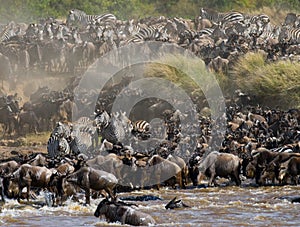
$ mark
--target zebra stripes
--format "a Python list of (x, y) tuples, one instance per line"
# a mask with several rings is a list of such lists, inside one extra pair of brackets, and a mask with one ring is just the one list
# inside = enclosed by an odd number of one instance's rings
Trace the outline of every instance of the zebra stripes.
[(14, 27), (15, 23), (13, 22), (11, 22), (1, 31), (0, 36), (0, 43), (7, 41), (12, 37), (16, 35), (14, 29)]
[(244, 20), (244, 16), (242, 13), (238, 12), (230, 12), (222, 13), (209, 9), (200, 8), (200, 17), (203, 19), (207, 19), (211, 21), (212, 23), (217, 24), (221, 24), (222, 26), (226, 26), (226, 25), (239, 22), (243, 22)]
[(269, 23), (270, 21), (270, 19), (268, 15), (264, 14), (260, 14), (258, 15), (246, 15), (244, 20), (246, 24), (256, 24), (265, 25)]
[(112, 14), (109, 13), (100, 15), (88, 15), (83, 11), (77, 9), (74, 9), (70, 10), (67, 20), (67, 24), (78, 23), (82, 25), (95, 24), (100, 24), (102, 25), (111, 24), (111, 25), (115, 23), (116, 21), (116, 16)]
[(146, 140), (144, 139), (149, 139), (151, 134), (150, 129), (150, 125), (147, 121), (143, 120), (138, 120), (134, 122), (133, 123), (133, 127), (132, 131), (131, 131), (134, 136), (141, 139)]
[(82, 144), (80, 135), (78, 134), (78, 130), (73, 131), (73, 124), (58, 122), (56, 126), (52, 132), (47, 144), (47, 149), (48, 153), (51, 158), (54, 158), (66, 155), (71, 155), (69, 154), (78, 155), (83, 149), (81, 148), (85, 145), (83, 144)]
[(279, 36), (279, 41), (283, 43), (296, 44), (300, 44), (300, 28), (295, 28), (287, 26), (286, 26), (282, 28), (280, 33)]
[(154, 40), (159, 41), (167, 41), (169, 37), (168, 36), (166, 32), (163, 28), (164, 28), (164, 25), (149, 25), (151, 26), (144, 27), (139, 30), (139, 32), (132, 37), (127, 40), (127, 43), (132, 43), (130, 42), (136, 43), (140, 43), (146, 41)]
[(121, 143), (125, 138), (125, 130), (122, 124), (122, 122), (113, 115), (112, 118), (106, 111), (102, 111), (104, 112), (96, 113), (95, 119), (94, 121), (98, 131), (102, 138), (102, 140), (106, 139), (108, 141), (114, 144)]
[(132, 131), (134, 132), (143, 133), (149, 133), (150, 131), (150, 125), (147, 121), (143, 120), (138, 120), (133, 123), (133, 127)]
[(48, 154), (51, 158), (55, 158), (70, 154), (71, 149), (70, 148), (68, 141), (67, 142), (66, 138), (57, 136), (56, 135), (52, 135), (48, 140), (47, 145), (47, 150)]

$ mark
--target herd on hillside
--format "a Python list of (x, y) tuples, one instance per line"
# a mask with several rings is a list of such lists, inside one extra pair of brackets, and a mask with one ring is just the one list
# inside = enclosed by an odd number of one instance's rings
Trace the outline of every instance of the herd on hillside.
[[(129, 89), (126, 94), (143, 97), (143, 91), (126, 86), (135, 78), (124, 78), (120, 82), (110, 85), (99, 94), (94, 91), (80, 91), (80, 102), (74, 103), (74, 90), (78, 82), (76, 78), (62, 91), (53, 91), (43, 86), (30, 96), (30, 100), (19, 107), (20, 98), (16, 95), (2, 95), (0, 99), (0, 122), (7, 134), (23, 135), (24, 131), (33, 132), (52, 130), (47, 145), (47, 154), (37, 153), (25, 155), (12, 150), (10, 158), (1, 160), (0, 167), (0, 186), (2, 199), (34, 199), (35, 195), (46, 189), (54, 197), (52, 205), (62, 205), (70, 196), (75, 200), (80, 193), (84, 193), (86, 203), (90, 204), (90, 198), (106, 197), (99, 204), (94, 216), (104, 215), (108, 221), (118, 221), (124, 224), (141, 225), (155, 224), (155, 220), (150, 216), (133, 208), (133, 204), (129, 204), (118, 200), (118, 193), (135, 190), (166, 187), (185, 189), (194, 186), (199, 186), (204, 177), (208, 179), (208, 186), (219, 186), (219, 178), (226, 178), (238, 186), (253, 179), (255, 185), (295, 185), (299, 183), (300, 167), (300, 109), (285, 110), (265, 108), (255, 105), (249, 105), (249, 97), (238, 91), (234, 100), (228, 100), (225, 114), (214, 118), (196, 112), (196, 121), (188, 121), (193, 114), (192, 110), (183, 112), (158, 99), (147, 99), (139, 110), (139, 115), (130, 118), (123, 112), (112, 112), (112, 103), (123, 88)], [(69, 72), (76, 74), (78, 69), (85, 68), (100, 56), (117, 47), (131, 43), (140, 43), (151, 40), (172, 43), (187, 49), (201, 57), (210, 69), (217, 71), (227, 70), (239, 56), (252, 51), (264, 51), (269, 60), (285, 59), (298, 60), (300, 37), (300, 16), (292, 13), (288, 14), (280, 26), (272, 24), (268, 16), (263, 14), (250, 16), (239, 12), (221, 13), (201, 8), (200, 15), (194, 20), (187, 20), (180, 18), (153, 17), (137, 20), (120, 21), (113, 14), (87, 15), (82, 10), (70, 10), (66, 23), (50, 17), (30, 25), (12, 22), (3, 27), (0, 38), (1, 64), (5, 65), (1, 77), (5, 79), (16, 76), (26, 78), (25, 71), (43, 70), (51, 72)], [(97, 99), (94, 116), (82, 117), (70, 122), (72, 110), (82, 111), (80, 116), (86, 116), (85, 110), (95, 96)], [(155, 125), (151, 120), (158, 117), (162, 121)], [(175, 208), (178, 201), (172, 200), (170, 206)], [(181, 100), (174, 100), (180, 106), (186, 104)], [(197, 110), (204, 110), (200, 103)]]
[[(89, 15), (82, 11), (77, 9), (70, 10), (65, 22), (51, 17), (41, 19), (35, 23), (17, 23), (12, 21), (7, 24), (2, 24), (0, 36), (0, 53), (1, 75), (2, 79), (19, 77), (24, 78), (33, 71), (41, 72), (45, 71), (50, 72), (70, 73), (76, 75), (80, 74), (97, 58), (114, 49), (133, 43), (143, 43), (147, 41), (158, 41), (166, 43), (171, 43), (186, 49), (203, 59), (209, 68), (214, 71), (222, 71), (230, 68), (238, 57), (249, 52), (262, 51), (270, 61), (281, 59), (290, 59), (299, 62), (300, 22), (299, 15), (292, 13), (288, 13), (280, 25), (274, 24), (266, 14), (252, 15), (234, 11), (222, 13), (208, 9), (201, 8), (199, 15), (193, 19), (158, 17), (150, 17), (139, 19), (119, 20), (113, 14)], [(112, 64), (121, 59), (111, 59)]]

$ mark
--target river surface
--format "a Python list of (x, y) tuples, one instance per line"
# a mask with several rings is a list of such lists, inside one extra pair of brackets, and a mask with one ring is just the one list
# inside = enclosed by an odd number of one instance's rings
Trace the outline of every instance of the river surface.
[[(286, 199), (278, 198), (284, 196), (300, 196), (300, 186), (278, 186), (258, 187), (244, 186), (240, 187), (232, 186), (221, 187), (199, 188), (191, 188), (183, 190), (178, 190), (168, 189), (136, 191), (128, 193), (119, 193), (118, 197), (130, 196), (151, 195), (160, 197), (162, 200), (143, 201), (133, 202), (139, 205), (136, 209), (151, 214), (159, 226), (300, 226), (300, 203), (292, 203)], [(112, 223), (108, 224), (103, 218), (95, 218), (93, 214), (98, 204), (103, 198), (95, 199), (91, 199), (91, 205), (85, 207), (84, 200), (77, 202), (68, 200), (60, 207), (38, 206), (36, 201), (29, 204), (26, 202), (20, 204), (15, 200), (7, 200), (5, 204), (1, 204), (0, 211), (0, 226), (21, 226), (40, 227), (61, 226), (65, 227), (70, 226), (121, 226), (121, 223)], [(175, 196), (191, 207), (171, 210), (167, 210), (163, 207)], [(44, 200), (41, 194), (37, 199)]]

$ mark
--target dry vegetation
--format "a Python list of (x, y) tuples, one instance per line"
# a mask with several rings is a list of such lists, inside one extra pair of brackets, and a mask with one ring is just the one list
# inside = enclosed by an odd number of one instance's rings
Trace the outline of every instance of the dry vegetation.
[(258, 103), (271, 107), (278, 106), (288, 108), (300, 107), (300, 62), (280, 61), (269, 63), (265, 62), (265, 56), (260, 53), (250, 53), (240, 58), (240, 59), (235, 66), (231, 76), (231, 78), (240, 89), (257, 98)]

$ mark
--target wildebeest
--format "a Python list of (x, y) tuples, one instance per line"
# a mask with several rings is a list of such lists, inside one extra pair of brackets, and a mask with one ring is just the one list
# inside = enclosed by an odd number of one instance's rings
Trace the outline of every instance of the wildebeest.
[(120, 222), (121, 224), (125, 224), (137, 226), (145, 226), (152, 225), (156, 224), (155, 220), (150, 215), (134, 209), (127, 204), (120, 202), (111, 202), (106, 199), (104, 199), (99, 203), (95, 212), (94, 211), (94, 216), (97, 217), (104, 215), (107, 221), (110, 222)]
[[(50, 180), (51, 177), (53, 173), (52, 171), (45, 167), (36, 166), (32, 166), (29, 164), (23, 164), (14, 172), (13, 173), (11, 179), (12, 183), (16, 183), (10, 186), (13, 187), (17, 184), (19, 193), (18, 194), (18, 201), (20, 201), (22, 190), (25, 186), (27, 189), (26, 196), (27, 200), (29, 200), (30, 190), (31, 187), (46, 188), (48, 187)], [(11, 188), (9, 189), (12, 190)]]
[(12, 160), (11, 161), (7, 161), (7, 162), (0, 163), (0, 175), (8, 175), (14, 172), (20, 165), (16, 161)]
[(187, 183), (188, 171), (188, 167), (185, 162), (181, 157), (172, 155), (168, 155), (168, 157), (166, 159), (175, 163), (181, 168), (182, 172), (182, 186), (185, 187)]
[[(260, 185), (263, 184), (265, 179), (268, 178), (272, 178), (274, 177), (270, 176), (275, 174), (276, 179), (278, 179), (280, 164), (286, 161), (295, 156), (296, 157), (300, 155), (296, 153), (276, 152), (272, 151), (268, 149), (262, 147), (255, 150), (254, 149), (251, 153), (253, 160), (247, 165), (246, 170), (246, 176), (251, 178), (255, 177), (256, 183)], [(272, 173), (268, 174), (268, 171)], [(262, 174), (264, 174), (263, 178)]]
[(287, 161), (281, 164), (280, 168), (279, 177), (279, 178), (282, 182), (285, 178), (290, 177), (291, 177), (291, 182), (296, 185), (298, 184), (298, 178), (297, 178), (300, 173), (300, 157), (292, 157)]
[(168, 203), (165, 207), (167, 209), (173, 209), (177, 208), (190, 207), (181, 201), (183, 200), (176, 200), (177, 197), (175, 197), (169, 202)]
[(114, 201), (116, 197), (115, 192), (115, 188), (118, 182), (116, 176), (110, 173), (100, 170), (95, 169), (91, 167), (83, 167), (71, 174), (66, 178), (68, 182), (69, 182), (73, 183), (77, 185), (81, 188), (85, 190), (86, 204), (90, 204), (90, 191), (91, 189), (96, 191), (105, 190)]
[(24, 126), (27, 124), (29, 129), (29, 133), (33, 132), (36, 134), (39, 127), (39, 122), (38, 118), (35, 113), (34, 111), (30, 110), (26, 111), (24, 111), (20, 113), (19, 112), (18, 119), (18, 131), (19, 135), (25, 134), (24, 130)]
[(146, 168), (147, 173), (150, 178), (150, 184), (154, 184), (158, 189), (160, 184), (164, 182), (169, 185), (173, 187), (175, 187), (177, 183), (181, 189), (182, 187), (183, 189), (182, 180), (182, 175), (181, 168), (175, 163), (166, 159), (165, 159), (158, 155), (153, 155), (148, 161), (149, 168), (148, 169)]
[(216, 151), (213, 151), (208, 154), (201, 162), (199, 166), (199, 171), (205, 174), (205, 176), (209, 177), (209, 181), (208, 186), (212, 186), (212, 184), (217, 185), (215, 180), (217, 176), (222, 177), (226, 177), (230, 176), (235, 182), (238, 187), (241, 183), (241, 181), (239, 177), (241, 166), (242, 159), (232, 154), (224, 153), (220, 153)]

